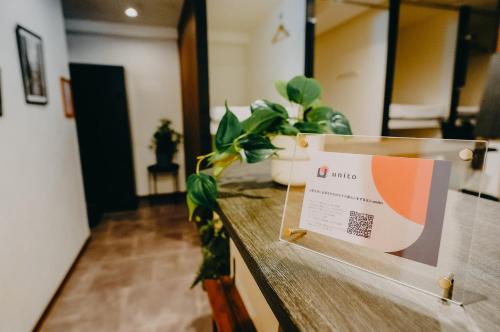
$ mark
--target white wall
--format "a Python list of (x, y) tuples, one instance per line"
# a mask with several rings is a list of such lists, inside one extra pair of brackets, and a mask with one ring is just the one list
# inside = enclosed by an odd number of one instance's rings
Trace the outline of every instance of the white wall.
[(246, 34), (232, 34), (230, 35), (226, 32), (218, 32), (214, 31), (209, 33), (208, 53), (209, 65), (209, 74), (210, 106), (219, 106), (224, 105), (226, 98), (229, 105), (237, 105), (241, 106), (250, 104), (248, 89), (248, 38)]
[[(447, 115), (451, 101), (451, 96), (458, 16), (457, 11), (434, 9), (426, 9), (434, 13), (429, 18), (401, 29), (398, 33), (398, 40), (393, 93), (393, 102), (403, 104), (425, 104), (442, 105)], [(410, 16), (414, 6), (402, 6), (402, 10), (408, 11)]]
[(349, 118), (354, 134), (365, 135), (380, 135), (382, 123), (387, 50), (388, 10), (370, 10), (316, 37), (315, 62), (315, 76), (323, 86), (323, 101), (344, 114)]
[[(305, 0), (282, 0), (275, 3), (267, 2), (266, 14), (253, 19), (254, 27), (241, 31), (240, 27), (227, 28), (228, 24), (214, 21), (219, 17), (213, 9), (208, 11), (209, 39), (209, 69), (210, 103), (212, 107), (224, 105), (224, 100), (228, 100), (229, 105), (245, 106), (257, 99), (283, 100), (275, 90), (274, 81), (279, 80), (288, 80), (295, 76), (304, 74), (305, 50)], [(280, 23), (279, 15), (282, 14), (282, 21), (290, 36), (276, 43), (271, 42)], [(215, 26), (226, 26), (224, 30), (217, 30), (210, 27)], [(234, 18), (227, 18), (228, 22)]]
[[(124, 66), (125, 70), (130, 122), (131, 126), (133, 151), (136, 179), (137, 195), (148, 195), (148, 182), (146, 166), (155, 163), (154, 151), (148, 148), (150, 141), (160, 118), (170, 118), (173, 122), (173, 126), (177, 131), (182, 132), (182, 114), (179, 64), (177, 44), (175, 39), (170, 34), (163, 38), (161, 34), (151, 34), (153, 38), (147, 38), (147, 33), (139, 35), (143, 37), (127, 37), (123, 32), (127, 30), (127, 26), (113, 24), (87, 21), (85, 26), (89, 27), (96, 26), (105, 28), (96, 33), (74, 32), (71, 28), (67, 36), (70, 62), (115, 65)], [(184, 191), (184, 163), (183, 146), (181, 145), (174, 161), (181, 165), (181, 170), (179, 175), (180, 189)], [(173, 178), (165, 176), (159, 180), (159, 192), (171, 192), (174, 188)], [(137, 33), (142, 28), (134, 26), (131, 30)], [(116, 36), (114, 31), (122, 31), (122, 36)], [(103, 34), (107, 28), (113, 35)], [(145, 27), (145, 29), (157, 31), (153, 28)], [(74, 26), (71, 21), (67, 26)], [(114, 29), (117, 25), (120, 29)]]
[[(2, 85), (3, 115), (0, 119), (0, 279), (0, 331), (31, 331), (69, 269), (89, 234), (76, 135), (75, 120), (64, 118), (60, 90), (60, 76), (69, 77), (64, 25), (61, 6), (59, 0), (19, 0), (1, 2), (0, 21), (0, 62)], [(15, 34), (16, 24), (20, 24), (41, 36), (43, 43), (49, 103), (45, 106), (29, 105), (25, 102)]]
[[(304, 74), (305, 52), (305, 16), (306, 4), (305, 0), (282, 0), (280, 4), (265, 17), (263, 17), (261, 21), (250, 35), (248, 54), (249, 58), (248, 72), (249, 84), (249, 100), (262, 99), (268, 99), (278, 101), (283, 100), (276, 91), (274, 87), (274, 81), (279, 80), (288, 80), (295, 76)], [(279, 17), (280, 13), (282, 16), (283, 24), (290, 34), (288, 38), (282, 40), (274, 44), (271, 42), (280, 22)]]

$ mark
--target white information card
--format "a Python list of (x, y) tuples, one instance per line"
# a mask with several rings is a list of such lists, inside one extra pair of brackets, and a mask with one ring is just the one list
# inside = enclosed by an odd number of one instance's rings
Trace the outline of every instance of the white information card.
[(438, 257), (451, 167), (451, 162), (446, 161), (412, 158), (339, 153), (318, 151), (312, 153), (310, 167), (306, 185), (299, 227), (307, 230), (430, 265), (436, 266)]

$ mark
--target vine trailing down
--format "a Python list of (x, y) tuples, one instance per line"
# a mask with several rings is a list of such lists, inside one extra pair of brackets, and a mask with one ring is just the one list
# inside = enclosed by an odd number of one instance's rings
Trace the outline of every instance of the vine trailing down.
[[(225, 168), (237, 161), (251, 163), (257, 163), (273, 156), (279, 148), (271, 144), (271, 137), (278, 135), (295, 135), (299, 133), (333, 133), (347, 135), (352, 134), (349, 122), (344, 115), (321, 103), (320, 99), (322, 90), (320, 85), (316, 80), (302, 76), (297, 76), (287, 82), (283, 81), (276, 81), (275, 86), (280, 95), (290, 102), (290, 106), (297, 110), (297, 117), (290, 117), (286, 108), (280, 104), (265, 100), (258, 100), (251, 104), (251, 116), (240, 122), (226, 104), (226, 111), (218, 127), (215, 138), (215, 151), (199, 157), (195, 173), (189, 176), (187, 183), (187, 203), (189, 211), (189, 220), (195, 222), (201, 239), (203, 260), (192, 286), (206, 279), (212, 279), (229, 274), (229, 238), (219, 217), (215, 212), (217, 205), (216, 199), (218, 194), (217, 181)], [(210, 174), (201, 171), (202, 164), (212, 168)]]

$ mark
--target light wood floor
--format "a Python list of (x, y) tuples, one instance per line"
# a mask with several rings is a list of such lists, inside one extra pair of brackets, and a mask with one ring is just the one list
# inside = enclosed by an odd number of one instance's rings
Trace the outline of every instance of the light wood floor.
[(210, 309), (206, 295), (199, 286), (194, 289), (189, 288), (201, 259), (201, 254), (195, 226), (187, 221), (187, 213), (183, 202), (179, 203), (140, 207), (135, 211), (115, 213), (106, 215), (102, 223), (92, 230), (91, 239), (40, 326), (41, 331), (168, 331), (211, 331)]

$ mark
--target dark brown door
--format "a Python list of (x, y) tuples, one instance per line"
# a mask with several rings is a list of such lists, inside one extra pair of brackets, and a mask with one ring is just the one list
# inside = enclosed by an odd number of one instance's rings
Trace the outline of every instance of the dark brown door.
[(208, 59), (206, 19), (206, 7), (205, 0), (185, 0), (178, 27), (178, 44), (180, 60), (184, 131), (185, 163), (187, 176), (194, 172), (196, 167), (196, 156), (209, 153), (211, 149), (208, 79)]

